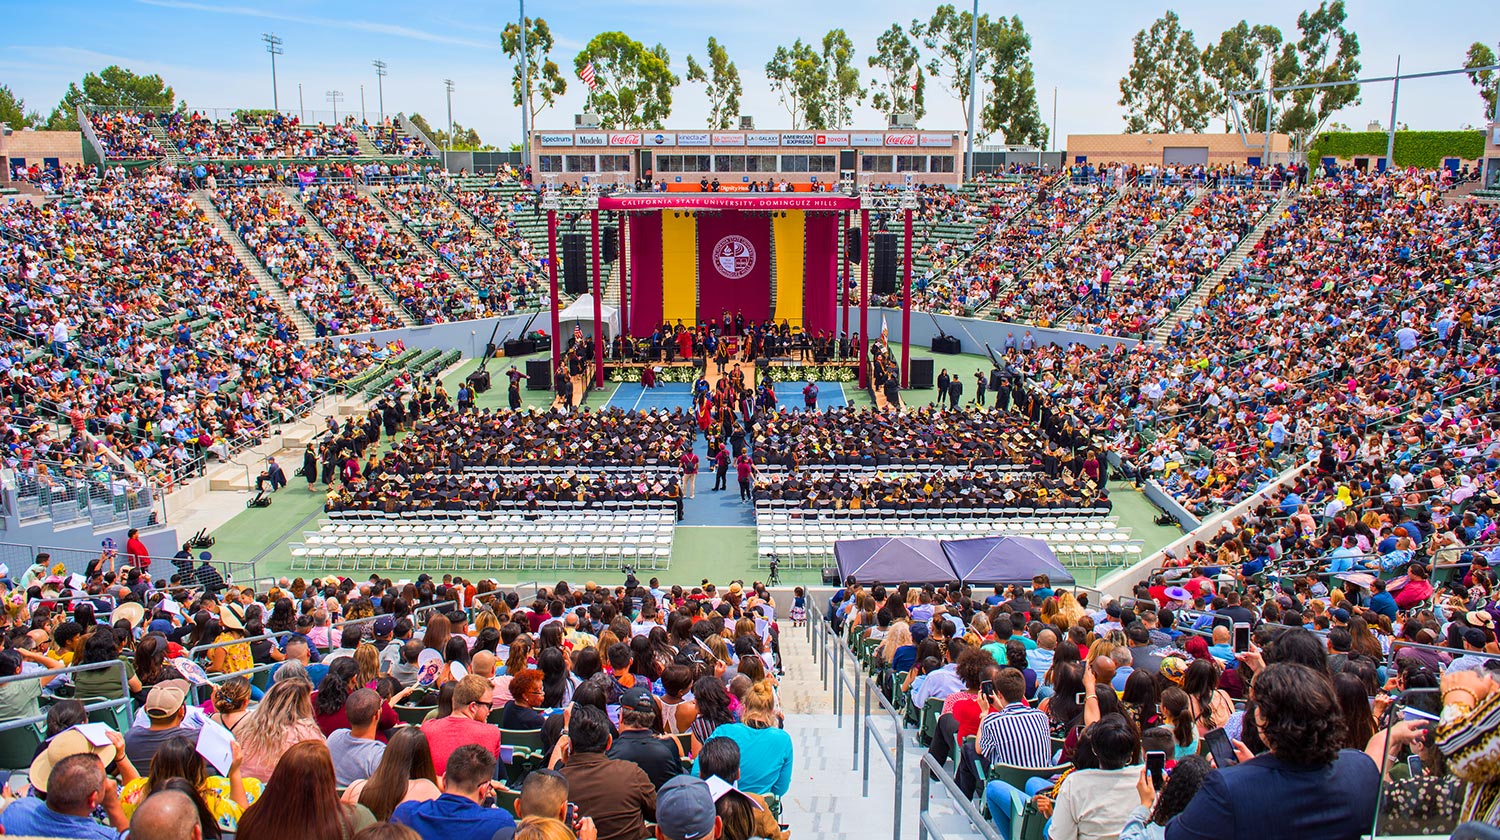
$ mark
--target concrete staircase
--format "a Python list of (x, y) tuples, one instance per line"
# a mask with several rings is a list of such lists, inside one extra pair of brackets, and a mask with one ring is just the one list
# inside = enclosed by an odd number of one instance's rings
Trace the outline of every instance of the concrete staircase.
[(355, 127), (354, 132), (360, 155), (363, 156), (376, 157), (381, 156), (381, 152), (371, 139), (364, 125), (359, 125)]
[(316, 333), (315, 325), (300, 308), (296, 306), (280, 283), (272, 277), (258, 257), (240, 238), (225, 218), (220, 214), (206, 190), (193, 190), (191, 196), (193, 201), (219, 230), (223, 238), (231, 247), (239, 261), (247, 267), (261, 289), (278, 304), (283, 312), (287, 314), (300, 339), (309, 338)]
[(1237, 271), (1268, 229), (1296, 199), (1296, 193), (1285, 193), (1241, 240), (1235, 249), (1222, 260), (1212, 273), (1199, 282), (1191, 293), (1182, 299), (1171, 314), (1154, 329), (1150, 336), (1151, 340), (1165, 342), (1175, 328), (1229, 276)]
[(1118, 271), (1122, 274), (1132, 268), (1146, 256), (1153, 253), (1169, 232), (1185, 219), (1191, 218), (1191, 214), (1201, 203), (1210, 191), (1206, 189), (1199, 189), (1191, 200), (1175, 214), (1143, 244), (1133, 252)]
[(296, 189), (289, 187), (282, 187), (289, 199), (300, 211), (306, 222), (305, 227), (329, 246), (341, 257), (340, 262), (352, 270), (355, 276), (373, 293), (387, 304), (391, 311), (395, 312), (404, 326), (418, 326), (407, 310), (370, 273), (342, 248), (340, 244), (333, 236), (306, 207)]
[(147, 126), (149, 132), (158, 142), (164, 153), (164, 159), (168, 162), (181, 165), (189, 163), (189, 159), (179, 151), (175, 143), (168, 135), (165, 129), (153, 120)]

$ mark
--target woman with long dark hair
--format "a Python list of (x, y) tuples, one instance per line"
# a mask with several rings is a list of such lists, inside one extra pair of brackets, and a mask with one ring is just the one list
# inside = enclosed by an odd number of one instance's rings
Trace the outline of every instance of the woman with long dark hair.
[[(311, 698), (315, 720), (324, 735), (330, 735), (338, 729), (350, 728), (344, 706), (350, 693), (363, 687), (358, 665), (352, 656), (341, 656), (332, 662), (323, 680)], [(399, 723), (399, 718), (387, 701), (382, 700), (377, 729), (381, 738)], [(416, 689), (411, 686), (394, 696), (399, 701)]]
[(322, 740), (307, 740), (295, 744), (281, 756), (261, 798), (247, 809), (239, 820), (237, 836), (241, 840), (348, 840), (354, 833), (376, 821), (365, 806), (341, 803), (337, 797), (335, 773), (328, 748)]
[(574, 683), (565, 653), (561, 647), (542, 648), (537, 660), (538, 669), (542, 672), (544, 695), (543, 706), (547, 708), (558, 708), (567, 704), (571, 699)]
[[(143, 687), (130, 660), (121, 658), (122, 644), (114, 628), (98, 625), (86, 638), (80, 655), (74, 665), (84, 665), (123, 661), (129, 690), (133, 695), (143, 692)], [(92, 698), (114, 700), (123, 699), (119, 671), (114, 668), (100, 668), (95, 670), (73, 673), (74, 692), (79, 699)]]
[(1343, 746), (1350, 749), (1364, 749), (1376, 731), (1376, 724), (1365, 683), (1359, 676), (1341, 671), (1333, 676), (1333, 689), (1343, 716), (1346, 735)]
[(233, 760), (226, 776), (212, 775), (196, 747), (196, 738), (179, 735), (162, 742), (151, 761), (148, 775), (128, 782), (120, 791), (120, 801), (128, 818), (151, 793), (162, 788), (169, 779), (178, 778), (188, 781), (212, 818), (212, 823), (224, 832), (234, 832), (243, 811), (256, 801), (263, 792), (262, 784), (256, 779), (244, 780), (241, 770), (241, 751), (237, 743), (233, 745)]
[(693, 695), (697, 708), (697, 715), (688, 730), (693, 734), (692, 752), (696, 755), (704, 742), (710, 739), (718, 726), (735, 723), (735, 716), (731, 710), (730, 697), (721, 680), (709, 674), (699, 678), (693, 685)]
[(341, 800), (347, 804), (360, 804), (367, 808), (377, 820), (388, 820), (397, 805), (410, 801), (428, 801), (441, 795), (428, 741), (419, 727), (401, 727), (395, 731), (387, 745), (379, 766), (368, 779), (356, 781), (349, 786)]
[(1225, 725), (1234, 711), (1233, 702), (1226, 691), (1218, 687), (1221, 669), (1216, 660), (1209, 658), (1195, 660), (1187, 667), (1180, 687), (1189, 695), (1192, 716), (1196, 721), (1200, 734)]
[(444, 651), (448, 641), (452, 635), (451, 624), (447, 618), (439, 613), (434, 612), (428, 620), (422, 640), (423, 647), (440, 652)]
[(1077, 697), (1084, 692), (1083, 672), (1084, 666), (1081, 661), (1071, 661), (1059, 664), (1055, 663), (1052, 669), (1054, 689), (1054, 694), (1044, 702), (1043, 710), (1048, 714), (1051, 733), (1053, 737), (1063, 737), (1081, 721), (1083, 706), (1077, 702)]

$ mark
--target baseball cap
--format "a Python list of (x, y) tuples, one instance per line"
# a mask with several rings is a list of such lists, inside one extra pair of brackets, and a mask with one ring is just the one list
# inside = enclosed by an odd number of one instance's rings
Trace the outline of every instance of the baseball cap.
[(191, 684), (184, 680), (166, 680), (152, 687), (148, 695), (144, 708), (148, 716), (154, 718), (166, 718), (176, 713), (183, 705)]
[(657, 826), (662, 836), (670, 840), (699, 840), (712, 834), (715, 830), (717, 817), (714, 797), (707, 783), (696, 777), (684, 774), (675, 777), (662, 786), (657, 796)]
[(375, 635), (380, 636), (387, 635), (393, 633), (396, 624), (396, 620), (393, 616), (387, 615), (381, 615), (374, 620), (373, 625), (373, 631)]
[(628, 690), (622, 695), (620, 703), (621, 709), (630, 709), (640, 712), (653, 714), (656, 710), (656, 703), (648, 688), (641, 686), (637, 686)]
[(1350, 619), (1350, 613), (1346, 610), (1342, 608), (1336, 608), (1329, 613), (1333, 619), (1341, 623), (1347, 623)]

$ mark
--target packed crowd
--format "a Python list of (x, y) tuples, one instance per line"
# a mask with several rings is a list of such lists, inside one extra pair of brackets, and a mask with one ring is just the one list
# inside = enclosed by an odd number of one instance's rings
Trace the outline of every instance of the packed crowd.
[(1107, 492), (1094, 481), (1066, 471), (1055, 476), (1027, 472), (914, 470), (899, 467), (869, 475), (819, 472), (807, 473), (763, 473), (755, 484), (756, 497), (795, 503), (800, 510), (896, 510), (1026, 508), (1039, 509), (1096, 507), (1107, 511), (1110, 505)]
[[(90, 838), (149, 837), (173, 840), (230, 835), (248, 838), (487, 840), (493, 837), (637, 840), (652, 830), (663, 840), (784, 838), (775, 816), (792, 786), (793, 739), (781, 726), (778, 604), (762, 584), (683, 587), (629, 579), (621, 587), (555, 585), (526, 600), (489, 582), (422, 576), (416, 581), (283, 578), (264, 592), (222, 584), (164, 591), (135, 571), (99, 570), (73, 590), (39, 558), (15, 586), (33, 601), (5, 599), (0, 675), (33, 674), (37, 679), (0, 683), (0, 720), (36, 719), (43, 727), (27, 784), (6, 788), (0, 826), (8, 834)], [(141, 710), (100, 733), (89, 730), (83, 702), (130, 700)], [(87, 669), (60, 675), (49, 672), (67, 664)]]
[(1132, 839), (1217, 837), (1356, 838), (1370, 833), (1447, 835), (1461, 820), (1495, 821), (1499, 778), (1487, 756), (1495, 747), (1500, 664), (1492, 599), (1454, 604), (1411, 600), (1398, 607), (1389, 594), (1336, 588), (1317, 579), (1264, 587), (1264, 579), (1199, 567), (1190, 579), (1142, 582), (1134, 596), (1097, 603), (1039, 577), (1029, 587), (996, 585), (992, 594), (953, 587), (848, 583), (829, 601), (828, 618), (865, 652), (877, 679), (920, 730), (938, 764), (950, 760), (960, 790), (981, 797), (1002, 838), (1042, 822), (1047, 838)]
[(405, 157), (432, 157), (431, 152), (421, 139), (404, 131), (395, 125), (390, 119), (384, 123), (375, 125), (366, 125), (365, 129), (372, 142), (381, 154)]
[[(991, 287), (978, 278), (965, 274), (961, 267), (973, 254), (976, 248), (1030, 204), (1037, 196), (1038, 180), (1012, 176), (1007, 178), (981, 178), (971, 192), (955, 193), (948, 196), (927, 197), (923, 204), (929, 226), (929, 236), (914, 249), (914, 260), (928, 263), (922, 274), (913, 280), (913, 306), (921, 310), (962, 314), (983, 305), (989, 299)], [(937, 235), (930, 227), (947, 222), (977, 225), (971, 240), (959, 243)], [(899, 297), (878, 297), (875, 302), (899, 305)]]
[(400, 319), (379, 296), (367, 287), (322, 238), (310, 229), (308, 221), (279, 187), (258, 189), (219, 189), (212, 196), (217, 207), (239, 236), (316, 327), (318, 337), (400, 327)]
[(441, 411), (425, 419), (415, 432), (401, 440), (386, 459), (401, 469), (420, 472), (437, 469), (460, 474), (466, 466), (503, 466), (527, 464), (539, 466), (580, 467), (675, 465), (683, 452), (691, 449), (696, 434), (693, 415), (679, 409), (658, 411), (630, 411), (614, 408), (567, 413), (491, 410), (487, 408), (476, 412)]
[(1166, 226), (1193, 197), (1188, 189), (1179, 185), (1169, 186), (1135, 185), (1080, 229), (1062, 245), (1047, 254), (1022, 279), (1018, 290), (999, 305), (998, 313), (1003, 320), (1031, 322), (1046, 327), (1056, 323), (1079, 306), (1098, 297), (1111, 286), (1114, 274), (1157, 232)]
[(222, 120), (200, 113), (171, 112), (157, 115), (155, 119), (182, 154), (192, 159), (218, 158), (223, 159), (306, 158), (353, 156), (360, 153), (352, 116), (337, 124), (303, 124), (299, 118), (279, 113), (242, 112), (229, 120)]
[(149, 131), (149, 125), (156, 119), (152, 114), (128, 110), (93, 113), (89, 117), (96, 135), (103, 147), (106, 157), (112, 159), (149, 159), (162, 157), (164, 153), (159, 140)]
[(1412, 172), (1320, 180), (1307, 189), (1258, 243), (1243, 273), (1229, 279), (1185, 320), (1167, 347), (1044, 348), (1018, 362), (1038, 387), (1107, 437), (1140, 475), (1157, 477), (1189, 509), (1202, 513), (1239, 499), (1281, 468), (1291, 453), (1310, 457), (1326, 449), (1330, 475), (1364, 448), (1396, 449), (1464, 431), (1444, 432), (1476, 409), (1446, 407), (1454, 397), (1490, 400), (1482, 391), (1495, 374), (1489, 351), (1491, 270), (1500, 257), (1493, 206), (1439, 201), (1434, 175)]
[(388, 220), (377, 198), (351, 186), (324, 186), (307, 190), (305, 207), (335, 238), (348, 253), (391, 293), (419, 324), (431, 324), (495, 314), (487, 291), (476, 289), (455, 273), (456, 269), (431, 255), (409, 232)]
[(1273, 207), (1274, 196), (1262, 192), (1231, 189), (1210, 191), (1166, 232), (1153, 248), (1109, 278), (1098, 277), (1081, 300), (1053, 323), (1061, 327), (1105, 334), (1143, 335), (1165, 320), (1179, 303), (1237, 247), (1242, 239)]
[(1048, 443), (1017, 417), (999, 413), (978, 413), (927, 406), (898, 413), (853, 407), (832, 408), (821, 412), (786, 412), (767, 417), (754, 434), (755, 463), (795, 468), (800, 465), (819, 464), (878, 466), (926, 464), (968, 467), (978, 463), (1039, 464)]
[(384, 195), (386, 202), (403, 223), (415, 230), (428, 246), (479, 290), (480, 299), (493, 311), (508, 312), (526, 306), (540, 306), (542, 285), (538, 266), (518, 257), (514, 244), (502, 244), (505, 234), (499, 228), (492, 233), (475, 225), (466, 212), (454, 203), (449, 194), (432, 184), (397, 187)]
[(284, 313), (264, 294), (210, 221), (166, 172), (128, 177), (114, 169), (107, 178), (75, 183), (62, 200), (42, 205), (19, 201), (0, 205), (0, 226), (7, 238), (0, 269), (6, 277), (4, 328), (21, 358), (6, 373), (16, 396), (97, 436), (105, 446), (157, 470), (208, 452), (226, 458), (230, 448), (259, 439), (270, 424), (293, 419), (328, 386), (356, 375), (393, 350), (363, 343), (340, 342), (305, 345), (295, 342)]

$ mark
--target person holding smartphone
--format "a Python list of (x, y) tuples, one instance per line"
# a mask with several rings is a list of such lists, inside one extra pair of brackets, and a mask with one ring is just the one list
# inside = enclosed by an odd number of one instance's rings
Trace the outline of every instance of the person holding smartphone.
[(1257, 673), (1254, 684), (1256, 726), (1269, 751), (1256, 757), (1240, 742), (1232, 742), (1239, 763), (1209, 773), (1201, 788), (1181, 814), (1166, 825), (1165, 840), (1259, 840), (1266, 836), (1268, 815), (1276, 815), (1274, 835), (1280, 840), (1356, 840), (1367, 833), (1374, 820), (1380, 771), (1366, 753), (1339, 748), (1346, 735), (1342, 714), (1329, 679), (1310, 667), (1290, 662), (1278, 662)]

